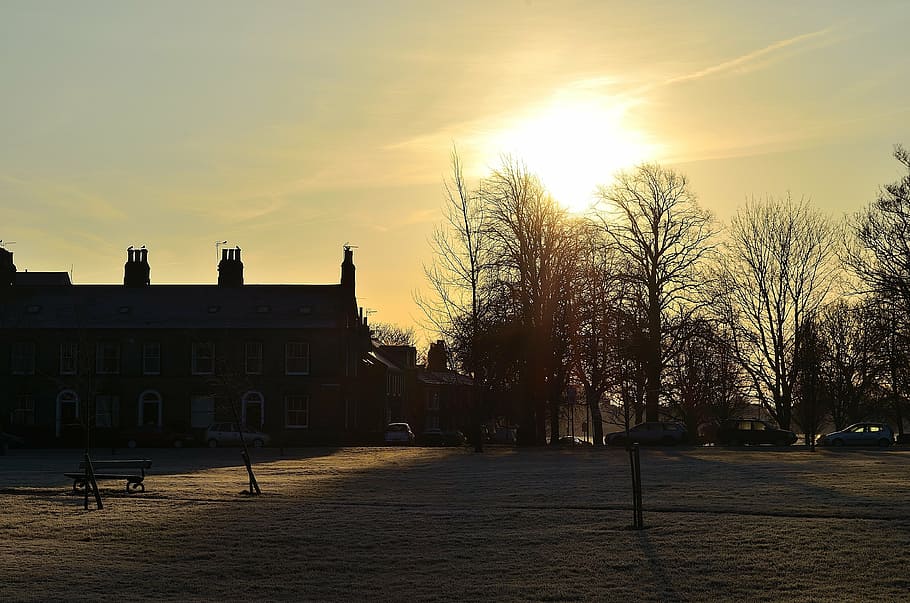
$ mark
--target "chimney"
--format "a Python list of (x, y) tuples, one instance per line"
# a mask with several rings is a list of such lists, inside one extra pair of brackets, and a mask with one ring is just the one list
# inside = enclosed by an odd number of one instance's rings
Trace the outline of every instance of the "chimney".
[(238, 246), (233, 249), (223, 249), (221, 261), (218, 266), (218, 286), (238, 287), (243, 285), (243, 265), (241, 259), (241, 250)]
[(344, 249), (344, 259), (341, 268), (341, 283), (342, 287), (348, 290), (353, 294), (355, 290), (355, 267), (353, 261), (353, 251), (351, 247), (345, 244)]
[(15, 282), (16, 273), (17, 269), (13, 262), (13, 253), (0, 246), (0, 288), (12, 286)]
[(427, 360), (427, 371), (448, 371), (447, 355), (448, 356), (444, 340), (438, 340), (434, 343), (431, 343), (428, 351)]
[(124, 285), (128, 287), (141, 287), (150, 285), (150, 268), (147, 258), (148, 250), (144, 248), (134, 249), (131, 246), (127, 249), (128, 253), (128, 259), (124, 267)]

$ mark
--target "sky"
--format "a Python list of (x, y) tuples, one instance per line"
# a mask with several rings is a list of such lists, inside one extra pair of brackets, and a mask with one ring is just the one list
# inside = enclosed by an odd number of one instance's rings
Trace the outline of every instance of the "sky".
[(766, 2), (728, 0), (675, 2), (407, 1), (103, 1), (65, 2), (4, 0), (0, 5), (0, 243), (12, 251), (19, 270), (71, 272), (74, 283), (121, 283), (127, 246), (147, 245), (153, 283), (216, 283), (219, 242), (242, 247), (246, 283), (338, 283), (343, 244), (355, 246), (358, 300), (372, 319), (408, 326), (423, 320), (413, 294), (425, 287), (422, 267), (432, 259), (428, 239), (440, 216), (452, 147), (458, 147), (470, 183), (476, 183), (507, 153), (524, 160), (568, 209), (581, 212), (599, 184), (609, 184), (614, 172), (648, 160), (684, 172), (701, 204), (725, 222), (748, 197), (802, 196), (835, 218), (860, 210), (901, 173), (891, 154), (895, 143), (910, 145), (910, 4), (906, 0)]

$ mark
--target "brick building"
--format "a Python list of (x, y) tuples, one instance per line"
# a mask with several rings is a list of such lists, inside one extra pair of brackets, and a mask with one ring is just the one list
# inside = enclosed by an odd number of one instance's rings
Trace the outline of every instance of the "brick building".
[(122, 285), (76, 285), (64, 273), (17, 272), (11, 252), (0, 248), (0, 429), (23, 436), (33, 445), (80, 444), (85, 426), (91, 426), (97, 442), (116, 441), (119, 431), (147, 424), (201, 432), (210, 422), (238, 420), (269, 432), (277, 442), (290, 444), (355, 441), (365, 433), (380, 432), (384, 422), (368, 380), (359, 378), (365, 356), (371, 352), (369, 329), (355, 298), (355, 269), (352, 249), (345, 248), (339, 284), (318, 285), (244, 285), (241, 249), (223, 249), (216, 284), (190, 285), (159, 285), (151, 283), (147, 249), (129, 249)]

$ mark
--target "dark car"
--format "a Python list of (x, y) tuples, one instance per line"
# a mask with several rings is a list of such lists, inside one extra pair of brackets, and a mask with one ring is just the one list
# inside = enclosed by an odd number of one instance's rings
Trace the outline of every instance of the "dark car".
[(458, 446), (463, 445), (466, 441), (466, 437), (461, 431), (455, 430), (441, 430), (437, 428), (431, 428), (424, 431), (417, 439), (417, 443), (422, 446)]
[[(642, 423), (630, 428), (628, 432), (628, 443), (671, 445), (679, 444), (685, 442), (687, 438), (687, 430), (681, 423), (660, 421)], [(621, 431), (608, 434), (604, 437), (607, 445), (612, 446), (627, 445), (626, 431)]]
[(893, 442), (893, 431), (887, 424), (864, 422), (851, 425), (840, 431), (833, 432), (822, 436), (817, 440), (817, 444), (822, 445), (840, 446), (849, 445), (889, 447)]
[(757, 419), (731, 419), (722, 422), (717, 428), (715, 437), (718, 444), (734, 446), (745, 445), (760, 445), (765, 444), (779, 446), (789, 446), (797, 441), (797, 436), (793, 431), (780, 429), (766, 421)]
[(131, 430), (121, 432), (121, 439), (128, 448), (147, 447), (180, 447), (192, 445), (194, 441), (192, 434), (170, 429), (166, 427), (154, 425), (143, 425)]
[(589, 447), (594, 445), (592, 443), (576, 436), (566, 435), (560, 437), (557, 441), (557, 446), (562, 447), (570, 448), (577, 447)]

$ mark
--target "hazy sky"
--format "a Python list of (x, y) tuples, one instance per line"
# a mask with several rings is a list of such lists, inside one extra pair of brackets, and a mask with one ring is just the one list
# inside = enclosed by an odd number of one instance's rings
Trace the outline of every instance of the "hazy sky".
[(455, 143), (475, 180), (506, 151), (522, 156), (568, 207), (582, 207), (591, 191), (620, 167), (652, 159), (684, 171), (703, 204), (725, 220), (748, 195), (805, 195), (834, 215), (854, 211), (875, 197), (878, 186), (899, 177), (898, 165), (891, 157), (893, 143), (910, 144), (910, 4), (905, 0), (867, 2), (691, 2), (386, 1), (292, 2), (262, 1), (51, 2), (0, 2), (0, 239), (11, 242), (18, 269), (71, 271), (76, 283), (121, 283), (127, 245), (147, 245), (153, 283), (216, 282), (216, 240), (243, 247), (247, 283), (317, 283), (338, 281), (344, 243), (355, 245), (359, 299), (375, 319), (407, 324), (420, 317), (411, 294), (423, 285), (422, 264), (429, 259), (428, 236), (439, 215), (451, 147)]

